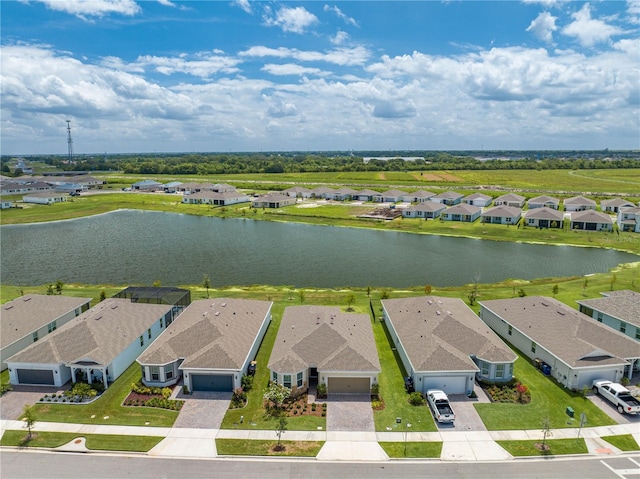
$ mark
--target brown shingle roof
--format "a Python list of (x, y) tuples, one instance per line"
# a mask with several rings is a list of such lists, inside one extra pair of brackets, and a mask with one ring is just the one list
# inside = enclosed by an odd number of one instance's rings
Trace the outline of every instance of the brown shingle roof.
[(617, 291), (602, 293), (605, 297), (601, 298), (582, 300), (577, 301), (578, 303), (628, 323), (640, 327), (640, 293), (628, 290)]

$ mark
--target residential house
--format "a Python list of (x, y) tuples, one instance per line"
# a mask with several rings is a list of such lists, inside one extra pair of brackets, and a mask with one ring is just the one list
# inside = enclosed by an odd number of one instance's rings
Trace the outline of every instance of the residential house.
[(369, 394), (372, 386), (378, 382), (378, 376), (381, 370), (369, 314), (344, 313), (339, 307), (323, 306), (290, 306), (285, 309), (268, 365), (271, 380), (301, 392), (320, 384), (326, 385), (328, 393), (358, 393)]
[(481, 193), (473, 193), (462, 198), (461, 202), (467, 204), (479, 207), (485, 207), (490, 205), (492, 201), (492, 197)]
[(429, 201), (437, 202), (438, 203), (442, 203), (448, 206), (456, 205), (460, 204), (462, 199), (465, 195), (452, 191), (448, 191), (433, 196), (429, 198)]
[[(161, 304), (171, 305), (175, 318), (185, 308), (191, 303), (191, 294), (189, 290), (175, 287), (164, 287), (130, 286), (115, 294), (113, 298), (124, 298), (136, 303)], [(171, 323), (167, 323), (166, 326)]]
[(0, 188), (0, 193), (3, 195), (10, 195), (27, 193), (27, 194), (39, 192), (50, 191), (54, 189), (50, 185), (44, 182), (34, 181), (30, 181), (26, 182), (16, 181), (18, 179), (13, 179), (9, 181), (2, 181)]
[(513, 225), (518, 223), (522, 215), (522, 211), (520, 208), (516, 207), (502, 205), (490, 208), (481, 214), (482, 222), (487, 223)]
[(78, 193), (89, 190), (87, 189), (89, 188), (79, 183), (61, 183), (55, 186), (54, 191), (60, 193)]
[(182, 185), (184, 183), (177, 181), (173, 181), (165, 184), (163, 186), (165, 193), (175, 193), (178, 191), (178, 187)]
[(542, 228), (562, 228), (564, 223), (564, 214), (562, 211), (544, 206), (545, 207), (536, 207), (525, 212), (524, 217), (524, 225)]
[(176, 189), (177, 191), (182, 193), (185, 195), (196, 193), (203, 191), (213, 191), (214, 184), (210, 183), (204, 183), (190, 182), (188, 183), (183, 183), (177, 186)]
[(251, 200), (248, 195), (236, 191), (232, 192), (199, 191), (201, 192), (186, 195), (182, 197), (182, 203), (191, 204), (210, 204), (216, 206), (227, 206), (240, 203), (250, 202)]
[(382, 201), (384, 202), (391, 203), (395, 203), (401, 201), (401, 199), (405, 194), (406, 196), (406, 192), (398, 190), (392, 189), (386, 191), (382, 193)]
[(601, 211), (609, 213), (617, 213), (623, 208), (627, 208), (636, 206), (634, 204), (628, 201), (618, 198), (614, 199), (604, 200), (601, 201)]
[(68, 196), (67, 194), (53, 191), (43, 191), (41, 192), (33, 193), (23, 196), (23, 203), (29, 203), (49, 205), (62, 202), (67, 201)]
[(528, 207), (530, 210), (544, 207), (556, 210), (560, 209), (559, 208), (560, 200), (554, 197), (543, 195), (541, 196), (535, 197), (528, 200)]
[(334, 191), (332, 195), (334, 200), (341, 201), (346, 201), (351, 200), (359, 192), (351, 188), (344, 187)]
[(280, 193), (267, 193), (269, 194), (262, 195), (257, 198), (254, 198), (252, 202), (252, 206), (256, 208), (280, 208), (285, 206), (294, 205), (296, 202), (296, 198)]
[(408, 218), (416, 218), (433, 219), (438, 218), (441, 214), (446, 208), (446, 206), (440, 203), (430, 202), (425, 202), (412, 205), (402, 210), (402, 216)]
[(382, 194), (376, 191), (368, 189), (364, 189), (357, 192), (353, 197), (359, 201), (372, 202), (382, 202)]
[(142, 180), (131, 185), (132, 190), (145, 191), (154, 191), (159, 189), (163, 189), (163, 185), (159, 182), (154, 180)]
[(137, 303), (128, 299), (108, 298), (81, 314), (35, 343), (7, 359), (11, 384), (46, 385), (60, 387), (69, 381), (102, 382), (105, 388), (119, 377), (133, 362), (158, 336), (173, 319), (172, 305)]
[(311, 197), (311, 192), (308, 188), (295, 186), (284, 190), (283, 189), (282, 193), (297, 198), (301, 198), (305, 199)]
[(211, 186), (212, 191), (220, 193), (234, 193), (237, 191), (235, 186), (229, 184), (223, 183), (217, 183)]
[(611, 328), (624, 334), (640, 342), (640, 293), (629, 290), (622, 290), (599, 293), (604, 297), (594, 299), (578, 300), (579, 308), (580, 312)]
[(588, 198), (581, 196), (575, 196), (564, 200), (564, 210), (570, 212), (582, 211), (589, 210), (596, 210), (596, 202)]
[(523, 207), (526, 199), (522, 196), (517, 194), (509, 193), (498, 197), (495, 199), (494, 204), (496, 206), (507, 206), (519, 208)]
[(393, 345), (396, 349), (408, 375), (412, 377), (416, 391), (424, 393), (429, 389), (440, 389), (449, 394), (472, 394), (475, 378), (493, 382), (506, 382), (512, 379), (513, 365), (518, 356), (460, 299), (431, 296), (382, 300), (384, 319)]
[(313, 198), (331, 199), (335, 190), (331, 188), (322, 186), (310, 190)]
[(0, 209), (8, 209), (13, 207), (13, 202), (11, 201), (3, 200), (1, 201), (0, 202)]
[(427, 201), (436, 194), (425, 190), (418, 190), (410, 193), (404, 193), (400, 198), (401, 201), (412, 203), (422, 203)]
[(60, 295), (47, 295), (29, 294), (4, 303), (1, 307), (0, 324), (0, 370), (4, 371), (7, 367), (6, 360), (26, 347), (39, 340), (76, 317), (89, 308), (91, 299), (64, 296)]
[(182, 376), (189, 391), (205, 391), (230, 392), (242, 386), (242, 378), (251, 362), (255, 359), (258, 349), (270, 323), (272, 302), (253, 300), (226, 298), (217, 298), (193, 301), (180, 316), (180, 320), (173, 323), (136, 359), (142, 367), (142, 382), (148, 386), (164, 387), (174, 385)]
[(573, 230), (600, 231), (612, 231), (613, 227), (613, 221), (610, 216), (605, 213), (599, 212), (592, 210), (575, 211), (571, 213), (570, 228)]
[(630, 208), (624, 208), (619, 211), (617, 217), (617, 221), (618, 227), (621, 231), (630, 232), (635, 232), (640, 233), (640, 207), (632, 207)]
[(584, 314), (552, 298), (537, 296), (526, 296), (517, 298), (481, 301), (480, 317), (499, 335), (532, 360), (540, 359), (551, 367), (550, 374), (562, 385), (574, 391), (591, 386), (594, 379), (607, 379), (615, 382), (620, 380), (626, 375), (630, 377), (635, 363), (640, 357), (640, 349), (637, 342), (621, 333), (593, 320)]
[(449, 221), (474, 222), (479, 218), (482, 212), (482, 209), (478, 207), (466, 204), (459, 204), (443, 211), (440, 216), (442, 220)]

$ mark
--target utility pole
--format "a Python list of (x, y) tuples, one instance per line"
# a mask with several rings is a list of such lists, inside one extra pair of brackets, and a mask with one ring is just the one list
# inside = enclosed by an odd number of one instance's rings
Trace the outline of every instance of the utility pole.
[(67, 137), (68, 149), (68, 163), (71, 164), (73, 160), (73, 141), (71, 136), (71, 132), (70, 121), (72, 120), (66, 120), (67, 125), (68, 139)]

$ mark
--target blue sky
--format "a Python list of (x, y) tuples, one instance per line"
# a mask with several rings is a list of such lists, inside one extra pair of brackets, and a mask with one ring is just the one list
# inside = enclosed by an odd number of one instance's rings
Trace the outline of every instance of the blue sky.
[(232, 151), (434, 149), (640, 149), (640, 0), (583, 2), (556, 0), (496, 1), (393, 1), (305, 2), (249, 1), (26, 0), (1, 2), (1, 145), (2, 154), (66, 153), (66, 120), (71, 120), (75, 153)]

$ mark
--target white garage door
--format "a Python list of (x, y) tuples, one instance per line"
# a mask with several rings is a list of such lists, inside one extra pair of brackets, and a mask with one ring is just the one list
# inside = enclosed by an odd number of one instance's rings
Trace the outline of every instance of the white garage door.
[(420, 382), (418, 382), (418, 386), (423, 393), (430, 389), (439, 389), (448, 394), (462, 394), (466, 393), (466, 382), (467, 384), (466, 376), (433, 376), (435, 377), (424, 376), (422, 380), (422, 387), (419, 386)]

